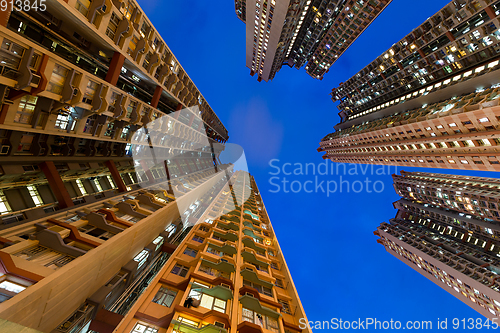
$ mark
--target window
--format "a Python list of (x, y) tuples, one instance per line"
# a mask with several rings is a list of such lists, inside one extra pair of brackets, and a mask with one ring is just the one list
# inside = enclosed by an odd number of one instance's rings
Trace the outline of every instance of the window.
[(112, 179), (110, 175), (107, 175), (106, 177), (110, 185), (113, 189), (117, 187), (116, 186), (113, 179)]
[(78, 180), (77, 178), (76, 183), (82, 195), (86, 195), (88, 194), (84, 186), (82, 181), (79, 178)]
[(109, 123), (105, 132), (104, 135), (109, 137), (113, 137), (115, 132), (115, 125), (114, 127), (115, 123), (114, 122), (110, 122), (112, 123)]
[(279, 332), (279, 328), (278, 323), (276, 319), (265, 316), (259, 313), (253, 311), (244, 307), (243, 306), (242, 316), (242, 320), (257, 324), (258, 325), (262, 327), (277, 333)]
[(271, 268), (278, 270), (279, 270), (278, 264), (275, 262), (271, 262), (270, 264)]
[(214, 248), (212, 246), (208, 246), (206, 252), (216, 255), (220, 257), (222, 257), (225, 253)]
[(106, 31), (106, 35), (112, 39), (113, 40), (114, 40), (116, 31), (119, 23), (120, 21), (119, 17), (113, 12), (107, 28)]
[(193, 284), (188, 297), (195, 299), (200, 301), (200, 306), (208, 309), (212, 309), (225, 314), (226, 308), (226, 301), (210, 295), (202, 293), (204, 288), (209, 289), (211, 288), (206, 285), (199, 283), (195, 282)]
[(134, 327), (131, 333), (157, 333), (158, 331), (158, 329), (157, 329), (152, 326), (144, 325), (146, 324), (137, 323)]
[(194, 327), (198, 327), (199, 326), (199, 322), (198, 322), (182, 317), (183, 316), (179, 316), (177, 320), (181, 323)]
[(70, 117), (69, 113), (61, 111), (57, 116), (55, 124), (55, 128), (66, 130), (67, 127), (69, 123)]
[(280, 279), (276, 278), (275, 285), (276, 286), (280, 288), (284, 289), (283, 281)]
[(288, 301), (278, 299), (278, 301), (282, 306), (282, 312), (288, 314), (292, 314), (290, 307), (290, 305)]
[(102, 192), (103, 190), (101, 185), (98, 179), (96, 178), (94, 178), (93, 181), (98, 191), (98, 192)]
[(79, 12), (85, 16), (87, 16), (89, 5), (90, 7), (90, 1), (88, 0), (77, 0), (75, 7)]
[(221, 276), (225, 278), (230, 279), (230, 274), (225, 272), (222, 272), (208, 266), (202, 264), (199, 268), (199, 271), (212, 276)]
[(139, 40), (136, 36), (133, 36), (129, 43), (128, 49), (127, 52), (130, 56), (132, 56), (136, 48), (136, 46)]
[(122, 139), (127, 140), (128, 136), (130, 132), (130, 125), (129, 125), (125, 127), (124, 127), (122, 131), (120, 136), (121, 138)]
[(186, 276), (190, 268), (182, 265), (176, 264), (172, 270), (171, 273), (175, 274), (176, 275), (180, 275), (178, 276), (184, 277)]
[(167, 233), (168, 231), (168, 237), (171, 237), (172, 235), (176, 230), (176, 226), (174, 224), (170, 224), (165, 230)]
[(127, 118), (131, 118), (130, 117), (132, 113), (137, 107), (138, 102), (136, 101), (130, 101), (130, 103), (128, 104), (126, 116)]
[(271, 289), (267, 287), (263, 286), (260, 285), (247, 280), (243, 280), (243, 285), (246, 286), (251, 287), (255, 289), (260, 293), (268, 296), (273, 297), (273, 294)]
[(152, 243), (155, 245), (156, 245), (156, 247), (155, 251), (157, 250), (163, 245), (164, 241), (164, 237), (163, 236), (159, 236), (155, 238)]
[(14, 122), (20, 123), (23, 124), (30, 124), (32, 119), (32, 117), (34, 112), (38, 97), (34, 96), (26, 95), (21, 98), (16, 115), (15, 114)]
[(84, 97), (82, 101), (87, 104), (91, 104), (95, 94), (96, 90), (99, 84), (93, 81), (89, 80), (85, 91)]
[(124, 1), (122, 7), (121, 5), (120, 11), (129, 21), (136, 7), (133, 4), (130, 0), (128, 1)]
[(97, 115), (92, 115), (87, 118), (85, 124), (83, 131), (85, 133), (91, 133), (92, 130), (94, 126), (95, 121), (97, 117)]
[(0, 283), (0, 303), (1, 303), (9, 299), (26, 289), (26, 287), (6, 280), (5, 280)]
[(184, 254), (188, 255), (192, 257), (196, 257), (196, 256), (198, 252), (198, 251), (191, 248), (187, 247), (184, 252)]
[(41, 197), (38, 192), (37, 188), (34, 186), (27, 186), (28, 191), (36, 206), (40, 206), (43, 205), (43, 201)]
[(149, 253), (147, 250), (142, 250), (139, 254), (135, 256), (133, 260), (139, 263), (138, 266), (138, 270), (145, 262), (146, 264), (147, 258), (148, 260)]
[(11, 212), (12, 210), (8, 202), (7, 198), (4, 193), (3, 190), (0, 190), (0, 215), (6, 213)]
[(162, 286), (154, 297), (152, 302), (163, 306), (170, 307), (172, 304), (177, 294), (177, 292), (169, 289), (163, 286)]
[(193, 241), (200, 242), (198, 243), (202, 243), (204, 242), (204, 238), (202, 237), (198, 237), (200, 236), (196, 235), (194, 236), (193, 237)]
[(57, 94), (61, 94), (63, 89), (64, 83), (69, 72), (69, 69), (66, 68), (58, 64), (55, 64), (50, 80), (47, 87), (47, 91)]
[(27, 288), (18, 284), (13, 283), (5, 280), (6, 281), (1, 282), (0, 285), (0, 289), (3, 289), (17, 294), (26, 289)]

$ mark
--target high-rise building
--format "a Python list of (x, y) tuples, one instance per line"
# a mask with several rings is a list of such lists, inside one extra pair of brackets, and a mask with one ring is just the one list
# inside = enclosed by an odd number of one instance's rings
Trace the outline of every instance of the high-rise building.
[(500, 2), (484, 1), (453, 1), (367, 66), (332, 92), (332, 99), (339, 102), (341, 122), (335, 126), (336, 131), (324, 137), (318, 150), (326, 152), (323, 157), (338, 162), (347, 162), (440, 168), (500, 171), (497, 147), (499, 143), (497, 131), (500, 110), (497, 105), (500, 41), (499, 22)]
[(250, 75), (257, 74), (258, 80), (271, 81), (284, 64), (299, 69), (306, 64), (306, 72), (314, 78), (321, 79), (331, 66), (385, 8), (391, 0), (355, 0), (348, 1), (342, 0), (285, 0), (281, 1), (245, 0), (235, 0), (235, 8), (237, 16), (246, 24), (246, 66), (251, 69)]
[(219, 192), (200, 219), (200, 223), (193, 227), (182, 244), (178, 246), (168, 263), (164, 266), (113, 332), (145, 332), (152, 333), (175, 332), (270, 332), (312, 332), (308, 329), (301, 330), (299, 319), (306, 317), (256, 184), (252, 176), (242, 171), (238, 171), (233, 174), (228, 186)]
[[(216, 198), (228, 193), (227, 184), (234, 172), (234, 163), (221, 162), (221, 153), (228, 149), (226, 129), (135, 1), (71, 0), (51, 2), (29, 10), (0, 11), (0, 183), (0, 331), (11, 332), (83, 333), (90, 331), (102, 333), (112, 332), (157, 276), (178, 257), (170, 255), (181, 250), (198, 229), (194, 227)], [(239, 244), (242, 257), (269, 269), (264, 284), (284, 303), (272, 302), (249, 287), (254, 299), (226, 303), (255, 310), (255, 304), (267, 304), (254, 314), (256, 326), (263, 313), (271, 330), (278, 324), (278, 332), (295, 331), (298, 317), (305, 317), (270, 225), (267, 239), (256, 225), (255, 242), (265, 239), (270, 241), (256, 248), (272, 251), (279, 269), (273, 272), (268, 252), (261, 258)], [(255, 199), (243, 206), (250, 215), (244, 222), (268, 218), (256, 208)], [(168, 332), (177, 318), (165, 318), (156, 325), (158, 332)], [(214, 289), (230, 295), (241, 277), (234, 272), (229, 290), (223, 286)], [(217, 315), (202, 317), (203, 323), (217, 325)], [(283, 282), (281, 294), (273, 285), (281, 276)], [(242, 322), (241, 315), (227, 308), (227, 312)], [(263, 272), (245, 273), (262, 279)], [(228, 265), (213, 262), (216, 267)], [(248, 181), (247, 187), (256, 186)]]
[(500, 179), (415, 172), (401, 172), (401, 176), (393, 175), (395, 191), (403, 198), (393, 204), (398, 211), (395, 218), (381, 224), (374, 233), (381, 238), (376, 241), (383, 245), (387, 251), (487, 318), (497, 320), (500, 315), (500, 240), (499, 214), (500, 206)]

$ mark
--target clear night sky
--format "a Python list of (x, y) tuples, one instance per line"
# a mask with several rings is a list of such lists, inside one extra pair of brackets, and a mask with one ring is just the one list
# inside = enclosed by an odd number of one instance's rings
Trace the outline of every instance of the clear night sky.
[[(271, 159), (280, 159), (275, 165), (281, 166), (285, 163), (324, 163), (316, 149), (321, 139), (333, 130), (333, 126), (339, 121), (337, 106), (330, 100), (331, 89), (349, 78), (423, 22), (450, 1), (444, 0), (394, 0), (387, 8), (331, 68), (322, 81), (309, 77), (303, 68), (299, 70), (283, 67), (272, 82), (257, 82), (257, 77), (251, 77), (245, 65), (245, 24), (236, 17), (233, 0), (219, 1), (172, 1), (144, 0), (139, 3), (182, 65), (229, 131), (230, 141), (244, 147), (250, 171), (255, 177), (309, 320), (329, 320), (333, 317), (349, 320), (371, 317), (381, 320), (435, 320), (439, 318), (478, 318), (479, 314), (388, 253), (373, 234), (379, 224), (396, 216), (391, 203), (399, 198), (393, 189), (391, 175), (370, 176), (370, 182), (382, 181), (386, 187), (382, 193), (344, 193), (337, 193), (328, 197), (325, 193), (283, 193), (270, 193), (277, 188), (268, 182), (276, 170), (268, 165)], [(498, 177), (493, 173), (435, 169), (404, 169), (408, 171), (428, 171)], [(289, 181), (314, 181), (314, 175), (286, 176)], [(342, 175), (343, 179), (352, 182), (356, 180), (365, 181), (366, 176)], [(319, 181), (340, 180), (339, 174), (319, 176)]]

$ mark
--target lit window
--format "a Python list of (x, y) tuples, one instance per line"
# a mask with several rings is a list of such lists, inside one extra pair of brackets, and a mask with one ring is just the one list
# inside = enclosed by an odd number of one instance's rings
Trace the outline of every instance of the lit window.
[(0, 289), (4, 289), (6, 290), (17, 294), (26, 289), (27, 288), (18, 284), (13, 283), (9, 281), (4, 281), (0, 283)]
[(69, 113), (61, 111), (57, 116), (55, 124), (55, 128), (61, 129), (62, 130), (66, 130), (69, 123), (70, 119)]
[(25, 124), (30, 124), (31, 122), (35, 107), (36, 107), (37, 100), (37, 96), (26, 95), (21, 98), (16, 115), (15, 114), (14, 122)]
[(226, 309), (226, 301), (222, 299), (203, 293), (203, 289), (210, 289), (210, 287), (196, 282), (192, 286), (192, 287), (188, 297), (200, 301), (200, 306), (208, 309), (212, 309), (221, 313), (225, 313)]
[(152, 243), (155, 245), (156, 245), (156, 250), (157, 250), (163, 245), (164, 241), (164, 237), (162, 236), (158, 236), (158, 237), (154, 239)]
[(87, 195), (87, 192), (84, 186), (82, 181), (79, 179), (77, 179), (76, 182), (79, 189), (82, 195)]
[(164, 230), (169, 233), (168, 236), (169, 238), (176, 230), (176, 226), (172, 224), (171, 224)]
[(112, 188), (116, 188), (116, 186), (113, 180), (110, 175), (108, 175), (106, 176), (108, 181), (110, 184)]
[(137, 323), (134, 327), (131, 333), (157, 333), (158, 331), (158, 329), (154, 328), (155, 327), (145, 325), (140, 323)]
[(103, 191), (102, 187), (97, 178), (94, 178), (93, 181), (98, 191), (101, 192)]
[(0, 190), (0, 214), (5, 214), (3, 213), (11, 212), (12, 210), (3, 191), (4, 190)]
[(38, 192), (38, 191), (35, 186), (27, 186), (29, 193), (36, 206), (40, 206), (43, 205), (43, 201)]
[(146, 250), (142, 250), (139, 254), (135, 256), (133, 260), (139, 263), (138, 265), (138, 269), (139, 268), (146, 262), (149, 255), (149, 252)]
[(198, 327), (199, 326), (199, 322), (198, 322), (182, 317), (183, 316), (179, 316), (177, 320), (181, 323), (194, 327)]

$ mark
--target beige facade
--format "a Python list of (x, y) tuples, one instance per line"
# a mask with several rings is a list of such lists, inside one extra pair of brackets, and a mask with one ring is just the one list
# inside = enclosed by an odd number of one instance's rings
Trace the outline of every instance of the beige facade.
[(318, 150), (326, 152), (323, 157), (336, 162), (349, 163), (375, 164), (471, 170), (500, 171), (500, 161), (497, 147), (500, 143), (498, 130), (500, 113), (498, 102), (498, 85), (489, 88), (477, 90), (471, 93), (403, 112), (398, 113), (332, 133), (323, 139)]
[(136, 332), (147, 327), (151, 333), (179, 332), (197, 332), (201, 331), (214, 332), (304, 332), (299, 326), (299, 320), (306, 317), (257, 187), (253, 177), (244, 172), (238, 171), (232, 177), (232, 186), (222, 190), (187, 236), (185, 241), (177, 248), (170, 259), (130, 311), (121, 322), (114, 332)]

